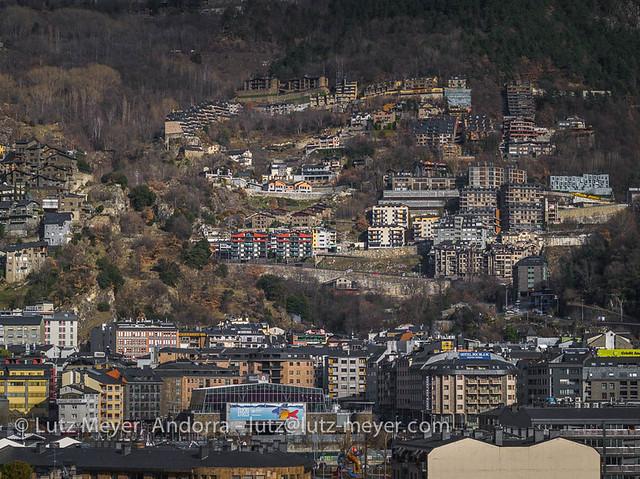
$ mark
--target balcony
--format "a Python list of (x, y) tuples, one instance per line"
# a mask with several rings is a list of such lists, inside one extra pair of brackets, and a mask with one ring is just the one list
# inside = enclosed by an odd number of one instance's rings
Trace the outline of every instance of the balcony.
[[(612, 456), (614, 455), (619, 456), (623, 456), (634, 457), (640, 455), (640, 447), (626, 446), (620, 447), (605, 447), (607, 456)], [(601, 455), (603, 452), (603, 447), (594, 447)]]
[(615, 473), (633, 473), (637, 474), (640, 473), (640, 464), (632, 464), (628, 465), (604, 465), (606, 474)]
[[(572, 437), (603, 437), (603, 429), (597, 428), (595, 429), (568, 429), (560, 431), (561, 436)], [(631, 437), (640, 438), (640, 430), (616, 429), (606, 429), (606, 437)]]

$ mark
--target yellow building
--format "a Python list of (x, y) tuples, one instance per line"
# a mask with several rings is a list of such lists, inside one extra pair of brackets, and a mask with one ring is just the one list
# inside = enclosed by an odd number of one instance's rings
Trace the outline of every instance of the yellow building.
[(43, 364), (4, 364), (0, 369), (0, 397), (8, 398), (10, 411), (21, 415), (38, 416), (48, 416), (51, 378), (51, 366)]
[(182, 330), (178, 332), (178, 338), (179, 348), (195, 348), (195, 349), (207, 347), (208, 343), (208, 338), (207, 334), (203, 331), (191, 330)]
[(106, 372), (91, 370), (75, 370), (65, 371), (62, 376), (62, 386), (74, 384), (80, 384), (100, 392), (98, 408), (99, 412), (98, 417), (99, 424), (111, 423), (115, 426), (123, 420), (124, 416), (124, 380), (119, 371), (114, 369)]

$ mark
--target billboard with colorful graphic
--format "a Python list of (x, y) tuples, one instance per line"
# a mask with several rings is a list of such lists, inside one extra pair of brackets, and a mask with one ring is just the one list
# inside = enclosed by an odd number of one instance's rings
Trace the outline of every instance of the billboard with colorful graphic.
[(235, 429), (240, 428), (245, 429), (249, 428), (257, 430), (265, 423), (287, 425), (281, 429), (283, 433), (303, 433), (306, 417), (306, 407), (304, 403), (227, 403), (227, 421), (230, 426)]

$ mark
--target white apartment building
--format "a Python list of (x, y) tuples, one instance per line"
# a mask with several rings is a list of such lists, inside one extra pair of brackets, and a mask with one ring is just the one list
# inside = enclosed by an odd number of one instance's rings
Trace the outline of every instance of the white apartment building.
[(93, 424), (98, 421), (100, 392), (92, 389), (82, 384), (71, 384), (60, 387), (60, 393), (57, 399), (59, 424), (65, 430), (76, 430), (81, 428), (86, 424)]
[(45, 344), (49, 344), (61, 348), (76, 348), (78, 345), (78, 319), (75, 314), (68, 312), (59, 312), (43, 316), (45, 332), (44, 339)]
[(405, 229), (409, 227), (409, 208), (405, 205), (396, 203), (394, 204), (389, 204), (373, 206), (371, 214), (371, 222), (372, 226), (397, 226)]
[(406, 228), (395, 226), (379, 226), (377, 227), (369, 227), (367, 231), (367, 245), (368, 249), (401, 247), (406, 245)]
[(581, 176), (550, 176), (550, 189), (554, 191), (581, 193), (605, 196), (610, 196), (612, 192), (610, 185), (608, 174), (584, 174)]
[(332, 399), (355, 396), (364, 396), (366, 392), (367, 374), (367, 357), (365, 354), (361, 355), (353, 355), (345, 353), (343, 355), (329, 356), (326, 357), (325, 378), (325, 383), (327, 387), (328, 396)]
[(331, 250), (336, 248), (337, 244), (337, 234), (335, 230), (324, 228), (314, 228), (312, 232), (312, 247), (314, 252)]
[(25, 307), (24, 312), (26, 314), (42, 316), (44, 327), (44, 344), (48, 344), (61, 348), (77, 348), (78, 344), (78, 318), (75, 313), (66, 311), (55, 312), (53, 303), (49, 302), (42, 302), (35, 305)]

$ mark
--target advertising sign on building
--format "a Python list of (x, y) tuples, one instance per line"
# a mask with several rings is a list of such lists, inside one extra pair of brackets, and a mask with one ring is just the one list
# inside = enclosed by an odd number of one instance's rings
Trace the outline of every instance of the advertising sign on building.
[(487, 360), (491, 359), (491, 353), (487, 352), (460, 352), (458, 356), (460, 360)]
[(270, 432), (286, 434), (300, 434), (304, 432), (304, 426), (306, 418), (306, 408), (305, 403), (227, 403), (227, 421), (232, 429), (249, 429), (258, 430), (266, 425), (276, 426), (276, 430)]
[(597, 357), (640, 357), (640, 349), (597, 349)]

